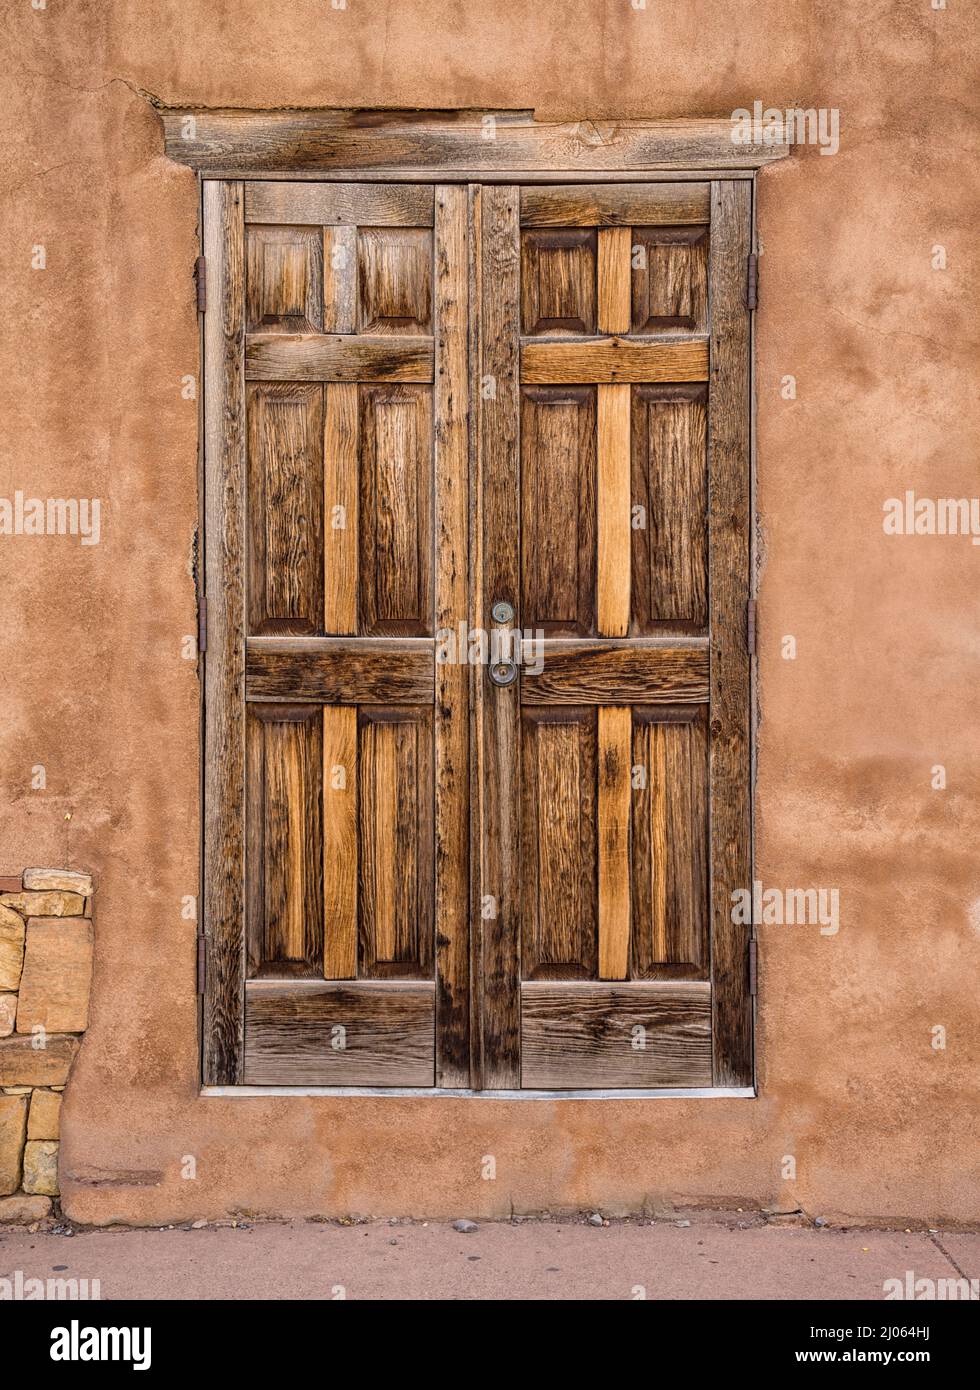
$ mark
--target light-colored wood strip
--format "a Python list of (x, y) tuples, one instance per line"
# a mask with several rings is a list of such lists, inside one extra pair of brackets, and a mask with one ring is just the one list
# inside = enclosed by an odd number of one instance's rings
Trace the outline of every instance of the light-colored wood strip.
[(635, 340), (615, 337), (554, 341), (523, 339), (521, 349), (521, 376), (524, 384), (614, 383), (674, 382), (707, 380), (709, 355), (707, 336)]
[(359, 437), (358, 386), (351, 382), (329, 384), (325, 387), (324, 418), (324, 622), (327, 634), (352, 635), (357, 633), (358, 561)]
[(627, 978), (631, 919), (630, 898), (629, 827), (631, 795), (631, 710), (624, 707), (609, 707), (598, 710), (598, 915), (599, 975), (601, 979), (620, 980)]
[(245, 358), (246, 377), (251, 380), (292, 381), (400, 382), (430, 383), (433, 378), (433, 343), (430, 337), (252, 334), (246, 337)]
[(521, 188), (521, 227), (589, 226), (630, 228), (635, 225), (661, 226), (707, 223), (710, 217), (710, 184), (706, 182), (634, 183), (607, 185), (562, 185)]
[(369, 226), (431, 226), (433, 221), (433, 188), (422, 184), (380, 184), (262, 182), (256, 181), (245, 184), (245, 221), (251, 223)]
[(598, 329), (601, 334), (627, 334), (631, 329), (631, 253), (632, 231), (629, 226), (604, 228), (598, 232), (597, 297)]
[(370, 726), (372, 803), (368, 808), (369, 818), (364, 827), (365, 837), (371, 840), (373, 857), (372, 906), (370, 925), (372, 931), (374, 959), (387, 962), (396, 959), (396, 924), (393, 885), (399, 867), (396, 863), (396, 848), (399, 842), (398, 829), (398, 767), (396, 742), (398, 731), (394, 724), (382, 722)]
[(357, 815), (357, 711), (355, 707), (325, 706), (323, 710), (323, 801), (324, 977), (328, 979), (353, 979), (357, 973), (358, 820)]
[(630, 455), (631, 386), (624, 384), (598, 386), (597, 537), (597, 615), (598, 633), (603, 636), (625, 637), (629, 628), (631, 592)]
[(357, 228), (349, 226), (323, 227), (323, 330), (329, 334), (354, 334), (357, 330)]

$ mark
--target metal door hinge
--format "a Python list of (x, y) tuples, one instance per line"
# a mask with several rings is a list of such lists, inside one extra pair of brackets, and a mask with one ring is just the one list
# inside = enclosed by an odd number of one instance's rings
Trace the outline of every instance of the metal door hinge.
[(205, 595), (198, 595), (198, 638), (197, 642), (199, 655), (207, 650), (207, 601)]
[(202, 255), (196, 258), (194, 272), (196, 287), (196, 299), (198, 311), (203, 313), (206, 309), (206, 258)]
[(750, 311), (757, 309), (758, 299), (758, 256), (753, 253), (748, 256), (747, 269), (746, 306)]
[(757, 645), (757, 605), (755, 600), (748, 600), (747, 604), (746, 625), (746, 637), (747, 651), (752, 656), (756, 655)]
[(207, 944), (205, 935), (198, 935), (197, 940), (197, 994), (201, 997), (205, 992), (207, 949)]
[(750, 997), (756, 997), (758, 992), (758, 953), (757, 940), (752, 937), (749, 942), (749, 960), (748, 964), (749, 978), (749, 993)]

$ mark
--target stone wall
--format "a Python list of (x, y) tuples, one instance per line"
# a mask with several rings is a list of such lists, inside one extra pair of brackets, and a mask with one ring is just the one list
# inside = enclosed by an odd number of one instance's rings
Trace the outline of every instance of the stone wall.
[(87, 1024), (93, 948), (91, 876), (70, 870), (26, 869), (21, 877), (0, 877), (0, 1222), (35, 1221), (48, 1215), (59, 1192), (60, 1109), (65, 1085)]

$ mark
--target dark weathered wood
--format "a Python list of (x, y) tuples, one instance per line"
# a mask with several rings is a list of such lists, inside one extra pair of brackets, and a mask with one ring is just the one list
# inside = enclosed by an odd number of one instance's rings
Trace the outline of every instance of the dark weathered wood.
[(320, 709), (311, 705), (262, 704), (248, 706), (247, 730), (248, 758), (245, 817), (248, 830), (247, 907), (248, 976), (320, 976), (323, 970), (323, 921), (321, 797), (322, 777), (322, 723)]
[(245, 359), (246, 377), (251, 380), (278, 381), (343, 381), (374, 382), (391, 381), (429, 383), (433, 378), (433, 346), (431, 338), (402, 337), (383, 335), (374, 337), (322, 335), (250, 334), (246, 340)]
[(706, 639), (651, 639), (626, 642), (546, 641), (542, 644), (543, 664), (538, 674), (526, 668), (534, 653), (524, 644), (525, 668), (521, 681), (524, 704), (606, 704), (699, 702), (708, 699), (708, 648)]
[(260, 182), (248, 182), (245, 186), (245, 219), (247, 223), (298, 224), (330, 226), (403, 227), (430, 227), (433, 222), (433, 188), (429, 185)]
[(523, 979), (587, 979), (596, 973), (596, 710), (564, 707), (557, 709), (524, 709), (522, 720), (521, 783), (521, 847), (524, 888), (521, 901), (521, 973)]
[(614, 337), (552, 341), (523, 339), (521, 345), (521, 380), (526, 384), (610, 383), (619, 382), (702, 381), (708, 378), (708, 342), (706, 337), (688, 338), (633, 339)]
[(324, 277), (324, 295), (322, 331), (329, 334), (350, 334), (358, 332), (358, 230), (355, 226), (323, 226), (322, 234)]
[[(469, 401), (468, 362), (469, 290), (467, 190), (462, 187), (440, 187), (435, 196), (435, 328), (437, 363), (434, 389), (435, 557), (435, 632), (451, 630), (467, 618), (469, 471), (468, 420)], [(437, 984), (436, 1011), (436, 1085), (448, 1088), (470, 1085), (469, 872), (468, 812), (469, 800), (469, 670), (460, 662), (438, 662), (435, 673), (435, 929)]]
[(434, 691), (434, 641), (421, 639), (360, 639), (339, 637), (335, 638), (251, 638), (247, 644), (246, 696), (251, 701), (275, 700), (310, 701), (332, 704), (396, 704), (432, 702)]
[(424, 228), (362, 228), (358, 232), (358, 286), (359, 302), (358, 329), (363, 334), (418, 336), (431, 333), (432, 282), (432, 231)]
[(388, 709), (369, 707), (359, 710), (358, 767), (359, 862), (359, 976), (369, 978), (431, 978), (433, 955), (433, 709), (404, 707)]
[(242, 1080), (242, 995), (244, 980), (244, 803), (245, 757), (244, 655), (245, 643), (245, 530), (243, 508), (245, 485), (245, 424), (243, 350), (245, 309), (245, 245), (242, 184), (204, 182), (204, 249), (209, 269), (209, 304), (204, 320), (203, 366), (205, 379), (204, 432), (205, 587), (209, 603), (209, 642), (204, 667), (204, 834), (202, 876), (203, 925), (208, 944), (203, 1023), (203, 1080), (208, 1085), (234, 1085)]
[(707, 621), (707, 573), (708, 569), (707, 386), (641, 386), (633, 389), (631, 444), (632, 506), (642, 508), (642, 524), (631, 529), (632, 630), (640, 634), (653, 631), (666, 620), (702, 629)]
[(323, 331), (323, 241), (319, 228), (289, 227), (256, 227), (247, 230), (246, 290), (246, 331), (266, 333), (310, 333)]
[(248, 510), (248, 613), (250, 634), (292, 633), (313, 635), (323, 628), (323, 424), (322, 387), (316, 384), (251, 383), (246, 389)]
[(711, 1085), (711, 986), (698, 982), (671, 982), (643, 984), (565, 983), (525, 983), (521, 988), (522, 1086), (531, 1089), (566, 1089), (648, 1087), (706, 1087)]
[(632, 307), (631, 332), (638, 334), (653, 334), (675, 329), (691, 333), (703, 333), (707, 327), (707, 266), (708, 228), (692, 227), (663, 228), (635, 228), (633, 232)]
[(522, 333), (529, 335), (588, 335), (596, 333), (596, 234), (594, 230), (577, 228), (527, 232), (522, 236), (521, 311)]
[(710, 714), (711, 896), (714, 1065), (715, 1086), (750, 1086), (753, 1076), (752, 1006), (748, 983), (748, 928), (732, 922), (733, 891), (751, 888), (749, 774), (749, 658), (745, 636), (746, 606), (749, 595), (749, 315), (745, 303), (746, 264), (751, 245), (751, 188), (730, 181), (713, 184), (710, 265), (712, 365), (709, 398), (711, 703)]
[(346, 983), (250, 981), (245, 995), (245, 1045), (244, 1082), (249, 1085), (366, 1086), (431, 1087), (434, 1081), (434, 984), (430, 982), (362, 981)]
[[(521, 393), (521, 559), (522, 622), (527, 628), (553, 634), (589, 636), (595, 629), (596, 552), (596, 403), (594, 387), (526, 388)], [(497, 537), (496, 544), (511, 544), (511, 538)]]
[(604, 227), (708, 223), (710, 214), (710, 183), (628, 183), (604, 185), (548, 185), (521, 188), (521, 227), (549, 226)]
[[(491, 608), (500, 601), (511, 605), (520, 624), (520, 552), (519, 363), (520, 241), (517, 188), (487, 187), (481, 193), (480, 341), (478, 357), (482, 399), (479, 422), (479, 581), (475, 623), (486, 631), (492, 627)], [(475, 873), (478, 890), (476, 900), (480, 963), (477, 1083), (489, 1089), (515, 1089), (519, 1084), (519, 1025), (520, 801), (520, 728), (518, 686), (499, 688), (490, 683), (484, 666), (477, 671), (479, 690), (476, 776), (480, 786)]]
[(359, 559), (360, 631), (367, 635), (419, 636), (433, 633), (432, 548), (432, 395), (429, 389), (414, 385), (365, 385), (360, 388), (360, 440)]
[[(392, 170), (438, 172), (457, 169), (478, 179), (481, 171), (602, 171), (754, 169), (786, 156), (789, 146), (781, 143), (735, 143), (730, 119), (599, 121), (539, 123), (525, 113), (494, 113), (493, 138), (487, 138), (486, 116), (481, 112), (302, 111), (260, 112), (197, 110), (186, 108), (162, 111), (167, 157), (203, 172), (259, 174), (265, 171), (373, 170), (385, 176)], [(187, 117), (194, 116), (193, 138), (188, 138)]]

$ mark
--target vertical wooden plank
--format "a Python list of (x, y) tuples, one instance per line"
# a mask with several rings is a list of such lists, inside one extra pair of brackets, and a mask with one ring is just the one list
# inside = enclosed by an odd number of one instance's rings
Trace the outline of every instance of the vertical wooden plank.
[(357, 712), (355, 707), (325, 706), (323, 710), (323, 797), (324, 977), (328, 979), (357, 978), (357, 889), (358, 867), (357, 810)]
[[(456, 630), (467, 617), (469, 472), (468, 417), (468, 333), (469, 329), (468, 196), (465, 186), (444, 186), (435, 190), (435, 314), (434, 449), (435, 495), (435, 630)], [(469, 1087), (469, 852), (467, 819), (469, 759), (469, 671), (465, 663), (438, 662), (435, 672), (435, 925), (437, 982), (436, 1003), (436, 1085), (444, 1088)]]
[(357, 278), (357, 227), (349, 225), (323, 227), (323, 332), (330, 334), (353, 334), (356, 330), (358, 293)]
[[(597, 619), (599, 635), (619, 637), (627, 635), (630, 612), (630, 386), (622, 384), (597, 386), (598, 402), (597, 514), (598, 532), (597, 581)], [(631, 317), (631, 253), (632, 231), (630, 227), (600, 228), (598, 235), (598, 325), (600, 333), (620, 334), (629, 333)]]
[(709, 262), (710, 342), (709, 425), (710, 762), (713, 1068), (715, 1086), (748, 1086), (753, 1076), (752, 1004), (748, 981), (748, 929), (732, 922), (732, 892), (751, 888), (749, 771), (749, 662), (745, 629), (749, 582), (749, 404), (749, 314), (745, 305), (747, 261), (751, 248), (750, 182), (713, 181)]
[(359, 451), (359, 389), (357, 383), (331, 383), (324, 386), (324, 626), (326, 633), (336, 635), (356, 635), (358, 622)]
[(609, 707), (598, 710), (598, 904), (599, 978), (604, 979), (626, 979), (628, 970), (631, 914), (630, 892), (629, 830), (631, 795), (631, 710), (627, 707)]
[(204, 251), (209, 269), (210, 304), (204, 319), (204, 453), (205, 579), (209, 608), (209, 645), (204, 661), (204, 834), (202, 876), (203, 925), (208, 944), (203, 1020), (203, 1081), (209, 1085), (234, 1085), (242, 1080), (244, 961), (244, 838), (245, 716), (244, 698), (245, 554), (243, 505), (245, 472), (243, 339), (245, 243), (242, 182), (203, 182)]
[[(492, 627), (491, 606), (502, 601), (510, 604), (520, 626), (519, 301), (520, 234), (518, 188), (494, 184), (481, 190), (481, 211), (479, 382), (481, 398), (479, 428), (480, 524), (480, 576), (474, 622), (486, 631)], [(519, 1087), (520, 948), (519, 944), (520, 812), (519, 681), (502, 689), (491, 684), (485, 666), (475, 674), (480, 691), (477, 715), (479, 726), (476, 778), (481, 791), (477, 831), (476, 902), (481, 970), (477, 1075), (488, 1090)]]

